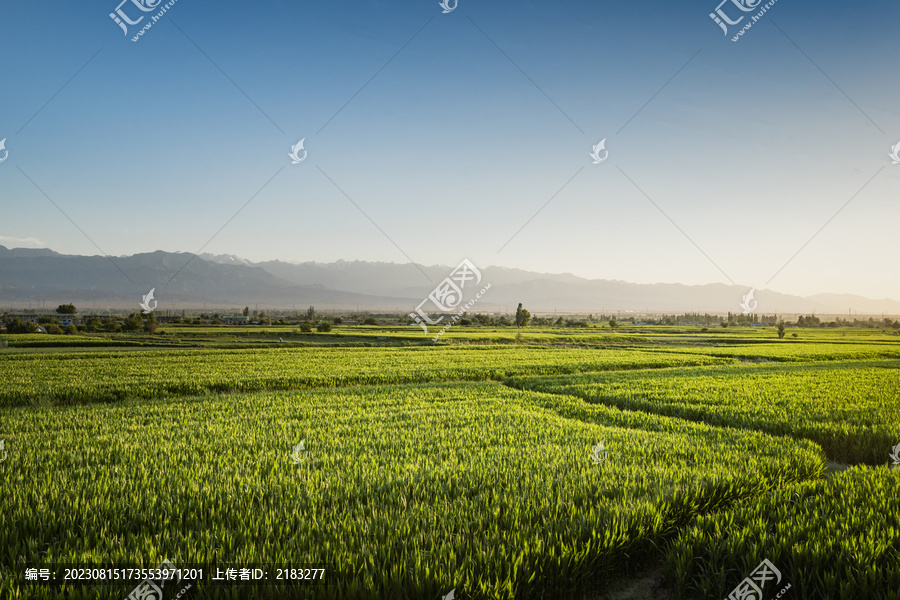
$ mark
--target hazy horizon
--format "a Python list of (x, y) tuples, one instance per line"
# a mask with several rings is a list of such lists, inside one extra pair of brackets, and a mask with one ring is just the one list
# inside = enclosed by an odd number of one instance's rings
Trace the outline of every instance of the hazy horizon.
[[(57, 254), (45, 258), (43, 252), (27, 249), (16, 256), (0, 245), (0, 279), (5, 283), (0, 308), (15, 311), (26, 308), (52, 309), (55, 305), (71, 303), (97, 310), (105, 308), (129, 311), (149, 292), (162, 310), (232, 310), (247, 305), (281, 312), (309, 305), (330, 310), (407, 314), (440, 287), (447, 276), (459, 269), (444, 265), (411, 265), (406, 263), (357, 260), (352, 261), (291, 263), (283, 261), (254, 263), (237, 256), (164, 252), (114, 257)], [(570, 273), (535, 272), (496, 265), (469, 265), (478, 270), (479, 287), (492, 290), (479, 303), (478, 313), (508, 312), (520, 302), (537, 314), (609, 314), (654, 315), (687, 313), (777, 315), (887, 316), (900, 315), (900, 301), (889, 298), (872, 298), (822, 290), (810, 296), (787, 295), (776, 288), (752, 289), (739, 285), (712, 283), (697, 285), (661, 282), (644, 284), (620, 280), (586, 279)], [(476, 289), (465, 288), (463, 300), (471, 299)], [(437, 305), (430, 305), (429, 313), (443, 310)], [(147, 285), (139, 290), (137, 281)]]
[[(159, 250), (236, 255), (256, 263), (274, 260), (329, 263), (337, 260), (452, 265), (467, 257), (476, 264), (637, 283), (734, 284), (804, 296), (827, 292), (900, 299), (900, 278), (884, 275), (900, 252), (896, 223), (900, 168), (888, 156), (900, 139), (899, 81), (890, 75), (900, 42), (890, 29), (900, 7), (823, 2), (813, 8), (779, 1), (735, 44), (709, 17), (717, 1), (686, 6), (650, 1), (639, 12), (626, 5), (505, 3), (481, 5), (461, 0), (454, 11), (443, 15), (437, 1), (303, 6), (275, 0), (258, 4), (177, 2), (135, 43), (109, 17), (118, 2), (84, 7), (57, 1), (47, 4), (49, 18), (35, 19), (29, 5), (6, 5), (0, 31), (17, 56), (1, 67), (7, 83), (0, 130), (8, 156), (0, 165), (3, 215), (0, 245), (49, 248), (64, 254), (121, 256)], [(608, 159), (594, 165), (589, 153), (604, 138)], [(294, 165), (288, 155), (302, 137), (306, 159)]]

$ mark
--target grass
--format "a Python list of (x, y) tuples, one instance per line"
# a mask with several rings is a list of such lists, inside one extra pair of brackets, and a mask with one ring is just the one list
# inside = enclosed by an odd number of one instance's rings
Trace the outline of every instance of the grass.
[[(668, 564), (680, 594), (704, 600), (722, 599), (766, 557), (783, 573), (792, 587), (790, 597), (889, 600), (900, 600), (900, 472), (883, 467), (859, 467), (839, 474), (826, 481), (806, 482), (788, 486), (773, 493), (740, 502), (732, 509), (699, 518), (695, 523), (684, 529), (668, 551)], [(771, 596), (775, 588), (765, 590)]]
[(127, 398), (154, 398), (172, 395), (328, 387), (367, 384), (371, 385), (468, 380), (497, 380), (516, 375), (558, 374), (613, 369), (659, 368), (674, 365), (723, 363), (732, 359), (693, 355), (606, 349), (552, 348), (492, 346), (485, 347), (382, 348), (376, 351), (366, 348), (291, 348), (224, 350), (203, 349), (144, 352), (75, 353), (67, 355), (28, 354), (0, 355), (0, 368), (4, 374), (4, 385), (0, 391), (0, 406), (68, 404), (117, 401)]
[[(334, 584), (310, 592), (314, 598), (422, 598), (455, 588), (461, 598), (538, 598), (602, 578), (675, 533), (695, 516), (765, 492), (778, 485), (820, 477), (825, 464), (818, 449), (805, 442), (779, 442), (756, 432), (728, 431), (654, 415), (639, 417), (596, 407), (579, 420), (559, 409), (557, 397), (515, 391), (496, 383), (461, 383), (262, 393), (46, 409), (20, 408), (5, 411), (2, 422), (11, 456), (0, 475), (7, 493), (0, 523), (0, 546), (6, 550), (0, 596), (47, 598), (47, 587), (12, 587), (10, 573), (45, 564), (100, 562), (156, 564), (167, 557), (180, 565), (208, 563), (326, 564)], [(602, 465), (592, 464), (590, 453), (598, 440), (605, 438), (610, 456)], [(291, 448), (302, 439), (308, 454), (300, 466), (292, 463)], [(226, 590), (207, 588), (204, 598), (236, 597)]]
[[(640, 598), (722, 598), (766, 556), (792, 585), (791, 599), (828, 597), (897, 600), (898, 477), (884, 465), (898, 441), (898, 337), (879, 330), (797, 329), (799, 338), (775, 339), (774, 328), (624, 327), (530, 328), (516, 344), (516, 328), (453, 327), (434, 346), (418, 328), (337, 326), (332, 334), (295, 335), (292, 328), (163, 326), (166, 335), (10, 336), (12, 347), (0, 349), (0, 481), (4, 504), (0, 519), (0, 598), (124, 598), (134, 586), (57, 588), (23, 582), (23, 569), (54, 563), (207, 563), (323, 564), (328, 568), (330, 585), (299, 589), (196, 585), (203, 598), (440, 598), (453, 588), (459, 600), (555, 598), (636, 600)], [(291, 460), (292, 448), (303, 439), (307, 453), (298, 465)], [(608, 455), (597, 465), (590, 458), (601, 440)]]
[(644, 411), (723, 426), (755, 430), (813, 440), (821, 446), (831, 460), (842, 463), (884, 464), (887, 459), (887, 449), (900, 438), (900, 360), (833, 363), (740, 365), (665, 369), (647, 373), (609, 373), (537, 378), (514, 378), (508, 383), (523, 389), (574, 395), (592, 402), (602, 403), (633, 411)]

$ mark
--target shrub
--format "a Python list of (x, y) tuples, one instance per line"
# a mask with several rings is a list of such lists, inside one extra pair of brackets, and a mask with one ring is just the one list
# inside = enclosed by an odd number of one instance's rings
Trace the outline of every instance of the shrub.
[(323, 321), (317, 325), (317, 331), (322, 332), (330, 332), (332, 329), (332, 323), (328, 321)]
[(375, 318), (371, 317), (367, 317), (363, 322), (364, 325), (376, 325), (379, 323), (378, 322)]
[(25, 322), (17, 317), (6, 323), (7, 331), (10, 334), (18, 334), (35, 333), (37, 330), (37, 326), (31, 322)]
[(311, 326), (307, 323), (301, 323), (300, 327), (300, 331), (303, 333), (309, 333), (312, 331)]

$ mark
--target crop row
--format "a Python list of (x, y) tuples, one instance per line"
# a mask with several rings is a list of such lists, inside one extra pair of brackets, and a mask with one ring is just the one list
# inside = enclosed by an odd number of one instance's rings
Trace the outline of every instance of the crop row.
[(900, 359), (900, 343), (886, 338), (863, 342), (855, 341), (843, 342), (834, 340), (826, 341), (811, 341), (777, 340), (770, 342), (742, 343), (729, 343), (723, 340), (712, 347), (695, 346), (680, 350), (686, 353), (750, 360), (765, 360), (779, 362), (839, 361), (877, 359)]
[(789, 598), (833, 598), (843, 600), (900, 600), (900, 470), (883, 467), (854, 467), (826, 481), (804, 482), (783, 488), (772, 494), (741, 502), (738, 506), (717, 514), (702, 517), (682, 532), (669, 548), (668, 563), (680, 595), (703, 600), (721, 600), (766, 558), (777, 569), (780, 581), (773, 577), (764, 588), (767, 599), (790, 584)]
[[(51, 563), (137, 563), (152, 567), (167, 558), (180, 565), (207, 563), (327, 564), (330, 586), (308, 588), (310, 598), (437, 598), (456, 588), (456, 597), (473, 599), (562, 597), (565, 591), (596, 580), (645, 555), (696, 516), (790, 483), (819, 477), (824, 467), (821, 451), (812, 443), (586, 404), (579, 399), (513, 390), (496, 383), (462, 383), (274, 392), (78, 406), (6, 408), (0, 414), (8, 456), (0, 466), (5, 509), (0, 513), (0, 597), (44, 600), (58, 593), (49, 587), (22, 582), (23, 569)], [(246, 588), (206, 588), (203, 598), (246, 597)], [(92, 597), (87, 588), (59, 591), (72, 599)], [(304, 440), (301, 456), (294, 445)]]
[(244, 392), (355, 385), (374, 385), (462, 380), (496, 380), (515, 375), (546, 375), (617, 369), (655, 368), (679, 365), (716, 364), (732, 360), (713, 357), (624, 350), (515, 347), (442, 348), (437, 347), (410, 348), (301, 348), (287, 349), (146, 351), (94, 353), (1, 355), (0, 361), (3, 383), (0, 393), (0, 406), (36, 404), (72, 404), (121, 400), (125, 398), (150, 398), (171, 395), (193, 395), (214, 392)]
[(823, 448), (830, 459), (844, 463), (886, 464), (891, 447), (900, 441), (900, 361), (876, 361), (843, 364), (823, 363), (799, 365), (741, 365), (664, 369), (638, 373), (602, 373), (540, 378), (515, 378), (508, 383), (524, 389), (577, 396), (591, 402), (699, 421), (715, 425), (757, 430), (776, 435), (786, 435), (813, 440)]

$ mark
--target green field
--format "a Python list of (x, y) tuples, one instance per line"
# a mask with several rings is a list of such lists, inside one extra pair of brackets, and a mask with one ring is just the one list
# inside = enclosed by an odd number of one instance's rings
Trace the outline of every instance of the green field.
[(4, 511), (0, 512), (0, 598), (125, 598), (134, 586), (55, 586), (24, 581), (24, 569), (76, 564), (157, 566), (165, 558), (178, 565), (324, 566), (326, 585), (256, 587), (198, 581), (190, 592), (201, 598), (440, 599), (453, 589), (460, 599), (570, 598), (584, 600), (723, 598), (766, 557), (792, 585), (789, 598), (898, 598), (900, 572), (900, 470), (891, 468), (889, 454), (900, 438), (900, 345), (886, 334), (815, 331), (793, 340), (772, 340), (772, 328), (709, 333), (682, 327), (620, 332), (542, 328), (527, 332), (451, 330), (438, 345), (413, 341), (408, 330), (358, 326), (337, 334), (246, 333), (247, 328), (183, 326), (162, 336), (120, 335), (54, 336), (74, 344), (52, 347), (45, 336), (9, 336), (10, 348), (0, 349), (0, 432), (5, 458), (0, 464)]
[(576, 396), (593, 403), (603, 403), (625, 409), (674, 416), (716, 425), (761, 431), (816, 441), (831, 460), (843, 463), (881, 464), (884, 460), (884, 449), (900, 436), (900, 360), (838, 362), (773, 364), (671, 368), (649, 373), (613, 373), (534, 378), (516, 378), (508, 383), (520, 388)]

